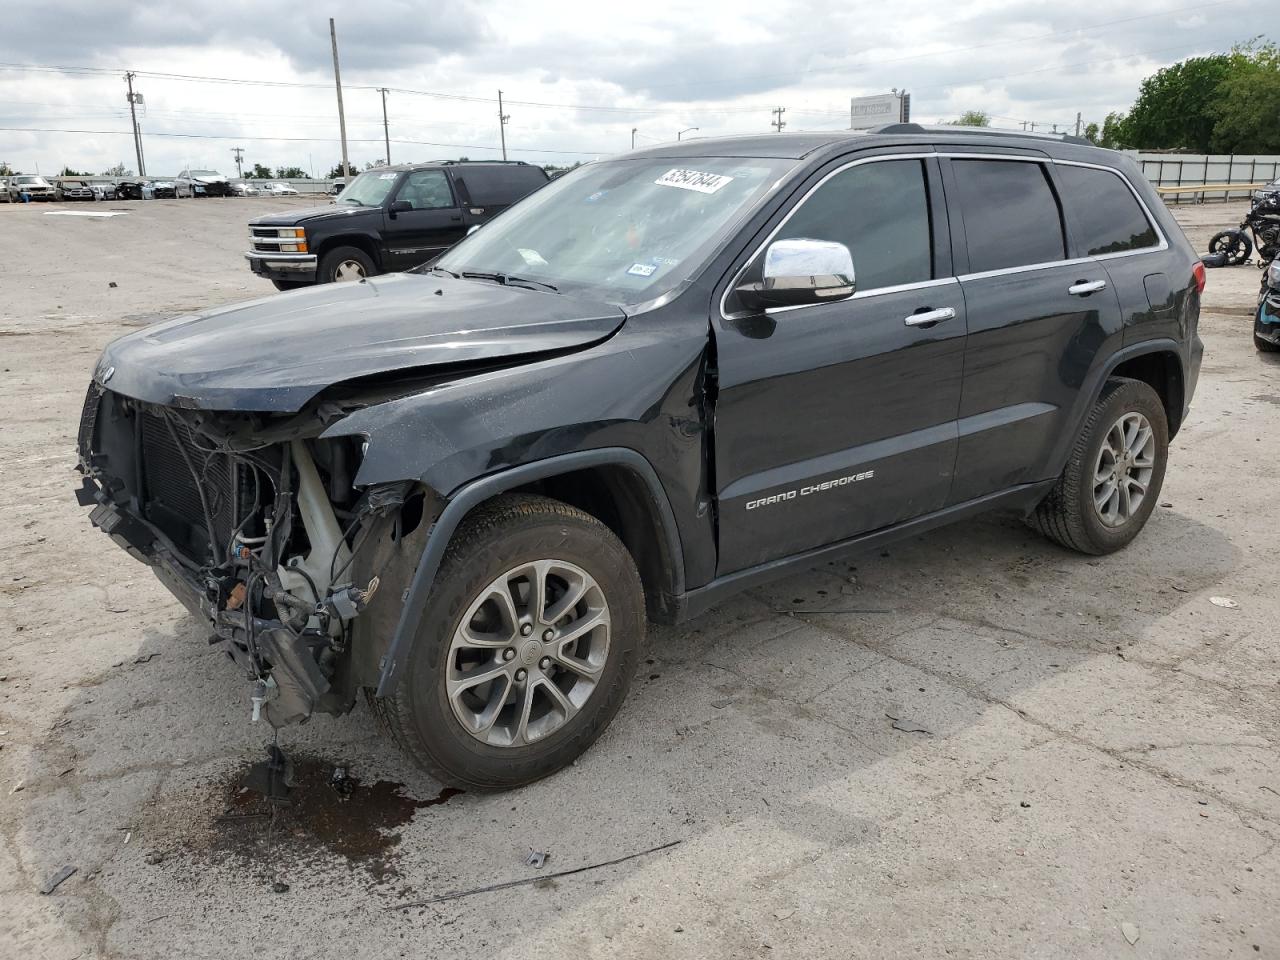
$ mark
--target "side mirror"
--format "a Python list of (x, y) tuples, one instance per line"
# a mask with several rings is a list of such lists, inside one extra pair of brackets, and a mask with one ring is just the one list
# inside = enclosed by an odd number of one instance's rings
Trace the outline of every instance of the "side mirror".
[(410, 201), (401, 199), (397, 199), (392, 202), (387, 209), (393, 215), (414, 209)]
[(811, 305), (851, 297), (855, 291), (855, 275), (851, 254), (846, 246), (837, 242), (800, 238), (775, 241), (765, 252), (761, 282), (743, 284), (735, 290), (744, 307), (757, 310), (775, 307)]

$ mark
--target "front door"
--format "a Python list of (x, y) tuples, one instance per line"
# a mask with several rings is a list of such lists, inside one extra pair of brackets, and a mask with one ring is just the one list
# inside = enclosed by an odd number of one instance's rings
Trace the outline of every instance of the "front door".
[(410, 209), (396, 211), (386, 210), (383, 231), (384, 267), (389, 272), (406, 270), (431, 260), (462, 238), (466, 231), (463, 212), (457, 203), (447, 176), (443, 170), (429, 169), (409, 172), (392, 200), (410, 203)]
[[(885, 156), (854, 161), (825, 174), (778, 226), (769, 240), (805, 238), (842, 242), (850, 249), (856, 276), (856, 294), (839, 302), (750, 313), (739, 308), (731, 291), (714, 329), (719, 388), (714, 425), (720, 575), (845, 539), (939, 509), (946, 503), (955, 455), (966, 322), (961, 286), (951, 275), (947, 227), (935, 160), (917, 156)], [(768, 242), (752, 256), (738, 281), (752, 279)]]

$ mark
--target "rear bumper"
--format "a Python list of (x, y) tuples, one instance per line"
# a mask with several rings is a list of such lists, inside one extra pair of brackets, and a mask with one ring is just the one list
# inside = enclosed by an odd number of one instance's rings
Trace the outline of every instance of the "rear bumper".
[(315, 254), (247, 252), (245, 256), (253, 273), (267, 279), (300, 282), (312, 282), (316, 281), (317, 259)]

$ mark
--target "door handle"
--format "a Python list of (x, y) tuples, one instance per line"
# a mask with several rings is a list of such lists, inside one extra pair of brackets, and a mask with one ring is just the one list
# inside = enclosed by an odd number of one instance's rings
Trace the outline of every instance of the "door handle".
[(915, 327), (929, 327), (954, 318), (956, 314), (954, 308), (946, 307), (938, 309), (932, 309), (926, 308), (907, 317), (903, 321), (906, 326)]
[(1074, 296), (1084, 296), (1104, 290), (1107, 285), (1105, 280), (1087, 281), (1077, 281), (1077, 282), (1068, 288), (1068, 293)]

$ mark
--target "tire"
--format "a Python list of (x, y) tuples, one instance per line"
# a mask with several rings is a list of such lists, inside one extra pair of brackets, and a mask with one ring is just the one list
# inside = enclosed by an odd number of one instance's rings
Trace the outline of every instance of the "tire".
[(277, 290), (284, 291), (299, 289), (311, 285), (308, 281), (293, 281), (272, 279), (271, 283), (275, 286)]
[(363, 250), (354, 246), (339, 246), (325, 253), (320, 260), (317, 272), (317, 282), (323, 283), (336, 282), (346, 282), (376, 275), (380, 272), (371, 257)]
[[(623, 702), (644, 649), (646, 624), (643, 589), (633, 558), (616, 536), (594, 517), (558, 501), (538, 496), (502, 496), (476, 509), (457, 530), (447, 550), (395, 690), (387, 698), (369, 698), (384, 727), (415, 763), (439, 781), (468, 789), (499, 790), (527, 784), (560, 770), (582, 754), (608, 726)], [(549, 614), (564, 595), (555, 596), (569, 582), (555, 573), (576, 570), (580, 587), (592, 583), (577, 606), (556, 620), (553, 631), (542, 625), (525, 634), (488, 598), (495, 585), (516, 583), (516, 603), (508, 608), (525, 615), (532, 608), (521, 602), (520, 567), (550, 560), (546, 577)], [(555, 640), (544, 647), (541, 638), (569, 628), (604, 609), (608, 623), (583, 633), (587, 647), (578, 639), (552, 662)], [(460, 665), (478, 672), (495, 671), (496, 680), (465, 687), (452, 702), (445, 687), (449, 677), (467, 679)], [(558, 663), (577, 657), (595, 662), (593, 680)], [(562, 709), (547, 691), (548, 679), (557, 682), (562, 704), (575, 697), (576, 713)], [(482, 630), (490, 635), (482, 651), (466, 643)], [(526, 693), (530, 705), (527, 724), (519, 724)], [(464, 621), (472, 626), (466, 637), (460, 632)], [(491, 713), (494, 718), (486, 729), (482, 719)]]
[(1253, 335), (1253, 341), (1256, 349), (1260, 352), (1271, 353), (1280, 352), (1280, 346), (1265, 339), (1254, 332)]
[(1230, 266), (1240, 265), (1246, 262), (1252, 250), (1252, 243), (1248, 236), (1238, 230), (1227, 230), (1215, 234), (1210, 240), (1208, 249), (1211, 254), (1221, 253), (1225, 255), (1225, 265)]
[[(1030, 525), (1043, 535), (1072, 550), (1091, 555), (1107, 554), (1123, 548), (1140, 532), (1157, 503), (1167, 465), (1168, 427), (1164, 406), (1155, 391), (1143, 381), (1115, 378), (1108, 380), (1079, 437), (1055, 486), (1028, 518)], [(1126, 461), (1103, 455), (1104, 445), (1109, 450), (1117, 446), (1114, 430), (1127, 421), (1136, 426), (1140, 417), (1150, 430), (1150, 446), (1143, 445), (1133, 467), (1124, 468)], [(1108, 483), (1094, 483), (1097, 472), (1105, 473), (1108, 461), (1119, 470), (1121, 478), (1132, 476), (1135, 481), (1145, 480), (1145, 491), (1136, 507), (1130, 498), (1127, 514), (1122, 516), (1120, 490), (1100, 508), (1096, 497), (1107, 495)], [(1149, 470), (1137, 466), (1150, 460)]]

